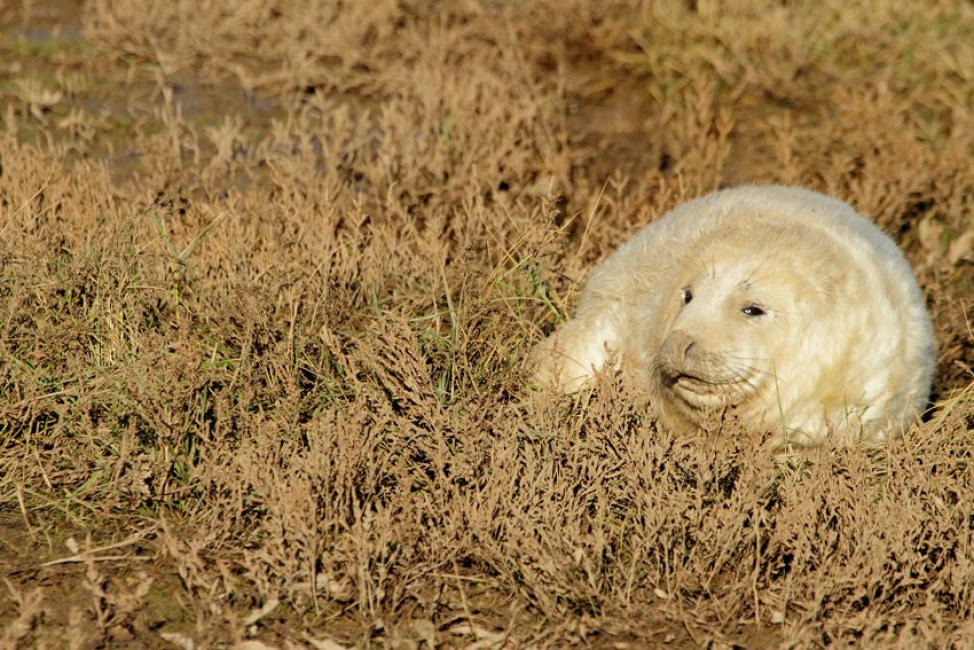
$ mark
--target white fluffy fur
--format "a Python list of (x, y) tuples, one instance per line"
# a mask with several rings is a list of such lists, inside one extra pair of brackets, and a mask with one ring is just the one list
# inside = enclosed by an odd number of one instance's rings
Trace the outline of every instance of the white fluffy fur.
[(891, 240), (846, 203), (805, 189), (773, 186), (736, 188), (715, 192), (679, 206), (639, 232), (593, 271), (584, 289), (575, 316), (531, 352), (535, 383), (567, 392), (579, 391), (611, 359), (617, 369), (649, 386), (667, 424), (681, 429), (698, 426), (707, 412), (733, 407), (748, 427), (776, 433), (774, 446), (822, 444), (826, 440), (874, 443), (903, 432), (927, 403), (934, 366), (934, 341), (923, 295), (904, 257)]

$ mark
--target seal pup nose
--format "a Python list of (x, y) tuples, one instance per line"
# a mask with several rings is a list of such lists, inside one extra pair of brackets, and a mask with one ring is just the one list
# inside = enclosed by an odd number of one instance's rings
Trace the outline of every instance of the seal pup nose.
[(680, 331), (676, 331), (671, 333), (664, 342), (662, 348), (662, 353), (665, 357), (677, 362), (682, 362), (689, 361), (691, 351), (696, 345), (695, 339), (684, 332)]

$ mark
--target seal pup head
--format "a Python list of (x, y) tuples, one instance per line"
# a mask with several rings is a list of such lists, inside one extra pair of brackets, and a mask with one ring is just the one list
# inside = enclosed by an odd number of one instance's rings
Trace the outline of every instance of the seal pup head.
[(746, 417), (774, 412), (779, 388), (778, 379), (795, 371), (790, 367), (802, 362), (798, 353), (810, 324), (828, 321), (828, 287), (840, 281), (830, 252), (803, 241), (792, 242), (795, 232), (763, 223), (760, 249), (754, 246), (754, 232), (729, 232), (693, 260), (686, 260), (670, 285), (676, 289), (661, 309), (662, 330), (655, 355), (649, 367), (650, 380), (663, 398), (663, 416), (672, 427), (703, 426), (712, 412), (731, 407)]

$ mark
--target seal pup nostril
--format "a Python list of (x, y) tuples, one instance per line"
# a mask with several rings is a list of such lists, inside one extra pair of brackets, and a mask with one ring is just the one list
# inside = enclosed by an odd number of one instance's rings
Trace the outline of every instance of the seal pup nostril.
[(668, 334), (660, 347), (659, 355), (667, 364), (672, 370), (686, 370), (686, 363), (688, 360), (688, 353), (695, 343), (693, 339), (681, 331), (675, 331)]

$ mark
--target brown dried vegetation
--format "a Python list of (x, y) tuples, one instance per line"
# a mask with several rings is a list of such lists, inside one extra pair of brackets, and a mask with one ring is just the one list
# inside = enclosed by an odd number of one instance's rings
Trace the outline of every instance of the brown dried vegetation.
[[(974, 252), (974, 7), (946, 0), (917, 3), (877, 0), (865, 11), (843, 2), (556, 2), (236, 0), (156, 2), (89, 0), (85, 4), (21, 2), (0, 12), (0, 440), (0, 615), (3, 646), (338, 647), (704, 646), (967, 646), (974, 633), (974, 376)], [(849, 200), (900, 241), (928, 294), (941, 350), (934, 405), (924, 422), (881, 454), (825, 449), (799, 467), (776, 466), (760, 443), (728, 425), (715, 436), (671, 436), (610, 377), (592, 394), (560, 401), (524, 390), (518, 370), (525, 350), (569, 311), (585, 271), (634, 231), (677, 203), (719, 186), (747, 182), (797, 183)]]

